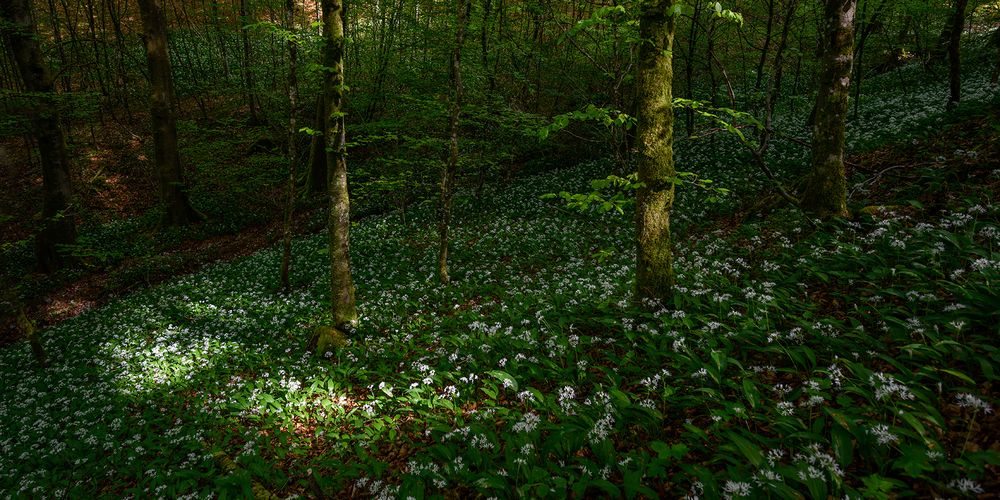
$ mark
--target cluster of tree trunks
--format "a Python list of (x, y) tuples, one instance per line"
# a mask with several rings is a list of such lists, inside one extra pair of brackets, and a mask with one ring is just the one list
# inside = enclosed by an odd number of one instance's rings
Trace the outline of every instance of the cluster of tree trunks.
[(0, 28), (12, 53), (26, 91), (36, 94), (34, 109), (30, 110), (33, 132), (39, 145), (43, 185), (43, 207), (41, 215), (41, 229), (35, 239), (36, 258), (39, 269), (45, 273), (61, 268), (66, 260), (60, 246), (74, 243), (76, 237), (75, 216), (72, 206), (72, 189), (69, 165), (52, 75), (39, 47), (31, 9), (32, 2), (28, 0), (4, 0), (0, 5)]

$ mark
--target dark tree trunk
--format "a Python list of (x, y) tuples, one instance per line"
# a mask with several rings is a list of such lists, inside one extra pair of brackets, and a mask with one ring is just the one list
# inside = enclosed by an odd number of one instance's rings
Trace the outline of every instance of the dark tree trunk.
[(450, 141), (450, 153), (448, 162), (442, 174), (439, 225), (439, 256), (438, 263), (440, 281), (445, 284), (450, 282), (448, 267), (448, 234), (450, 226), (453, 197), (453, 191), (459, 157), (458, 141), (459, 129), (459, 120), (461, 111), (463, 91), (461, 76), (461, 51), (463, 44), (466, 26), (468, 7), (465, 0), (456, 0), (457, 20), (456, 34), (451, 63), (451, 77), (454, 95), (449, 119)]
[(639, 31), (641, 42), (638, 57), (638, 69), (636, 81), (638, 130), (636, 136), (637, 145), (638, 179), (644, 185), (637, 193), (636, 221), (637, 247), (637, 278), (636, 299), (666, 300), (671, 296), (674, 283), (673, 263), (670, 233), (670, 212), (674, 199), (673, 125), (672, 84), (673, 74), (671, 56), (676, 18), (672, 14), (673, 0), (647, 0), (642, 3)]
[(844, 161), (845, 123), (849, 102), (849, 94), (853, 55), (854, 27), (856, 0), (824, 0), (824, 27), (821, 33), (821, 55), (818, 93), (814, 107), (811, 170), (802, 194), (801, 204), (805, 211), (820, 218), (845, 217), (849, 215), (846, 204), (846, 175)]
[(138, 0), (144, 31), (144, 37), (150, 80), (151, 102), (151, 115), (155, 147), (155, 167), (159, 188), (160, 198), (166, 209), (165, 223), (169, 225), (184, 225), (198, 220), (202, 217), (191, 206), (185, 191), (182, 168), (178, 148), (176, 125), (176, 119), (173, 108), (174, 96), (168, 50), (166, 26), (159, 0)]
[(1000, 77), (1000, 27), (994, 30), (992, 42), (995, 47), (997, 51), (997, 59), (996, 64), (991, 76), (991, 83), (996, 85)]
[(949, 87), (950, 91), (947, 106), (949, 110), (955, 108), (960, 100), (961, 88), (961, 56), (960, 52), (961, 44), (961, 35), (964, 30), (966, 9), (968, 0), (955, 0), (955, 8), (951, 22), (948, 44), (949, 74)]
[[(694, 60), (698, 38), (699, 28), (698, 20), (701, 10), (701, 0), (695, 0), (694, 7), (694, 11), (691, 16), (691, 22), (688, 39), (688, 49), (684, 67), (685, 85), (688, 99), (695, 100), (693, 84)], [(694, 135), (694, 110), (688, 106), (685, 113), (685, 127), (687, 137)]]
[(853, 80), (854, 86), (854, 104), (853, 117), (857, 118), (860, 107), (860, 98), (863, 79), (863, 65), (864, 50), (867, 44), (868, 39), (874, 31), (875, 27), (879, 25), (881, 14), (887, 2), (883, 0), (876, 8), (874, 13), (869, 17), (864, 16), (867, 8), (867, 1), (862, 10), (862, 24), (860, 27), (860, 35), (858, 38), (858, 43), (855, 49)]
[(767, 0), (768, 14), (764, 42), (758, 62), (756, 70), (755, 89), (760, 90), (762, 83), (764, 67), (766, 63), (772, 36), (775, 13), (775, 0)]
[(38, 103), (32, 111), (32, 122), (40, 153), (43, 187), (42, 229), (35, 239), (37, 265), (42, 272), (51, 272), (65, 265), (65, 260), (58, 250), (60, 245), (73, 244), (76, 237), (74, 214), (71, 206), (72, 190), (68, 159), (57, 106), (54, 100), (54, 88), (52, 74), (43, 59), (32, 18), (30, 0), (8, 0), (0, 3), (0, 18), (5, 26), (0, 26), (10, 48), (26, 91), (38, 94)]
[(310, 194), (326, 193), (328, 190), (326, 152), (325, 138), (327, 134), (327, 125), (325, 117), (326, 109), (325, 97), (321, 94), (317, 98), (315, 122), (316, 130), (310, 142), (310, 152), (308, 162), (309, 167), (306, 190)]
[[(289, 272), (291, 253), (292, 228), (295, 199), (296, 175), (298, 157), (296, 115), (297, 109), (297, 40), (289, 39), (287, 43), (289, 65), (288, 74), (288, 99), (289, 103), (288, 146), (289, 168), (286, 192), (283, 234), (283, 250), (280, 274), (280, 284), (283, 291), (287, 293), (290, 289)], [(287, 29), (293, 33), (295, 26), (295, 0), (287, 0), (286, 4), (287, 14)]]
[(324, 87), (326, 110), (324, 117), (326, 124), (326, 154), (328, 173), (330, 206), (329, 211), (329, 249), (331, 277), (331, 309), (333, 324), (339, 327), (356, 323), (358, 317), (356, 308), (354, 287), (351, 273), (349, 253), (350, 205), (349, 198), (346, 159), (346, 134), (343, 113), (344, 81), (344, 6), (342, 0), (322, 0), (325, 45), (323, 53)]
[(245, 96), (249, 110), (251, 124), (256, 124), (260, 123), (255, 86), (252, 69), (252, 53), (248, 31), (246, 27), (250, 21), (247, 11), (246, 4), (246, 0), (240, 0), (239, 5), (240, 27), (239, 27), (241, 39), (243, 54), (242, 64)]

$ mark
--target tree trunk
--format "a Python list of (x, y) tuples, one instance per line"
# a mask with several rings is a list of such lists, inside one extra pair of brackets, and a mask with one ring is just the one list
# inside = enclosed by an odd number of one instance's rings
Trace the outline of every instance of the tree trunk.
[(457, 18), (456, 38), (451, 61), (451, 77), (454, 94), (449, 122), (450, 134), (450, 155), (446, 167), (442, 173), (439, 224), (439, 256), (438, 263), (440, 281), (446, 284), (450, 282), (448, 270), (448, 235), (451, 217), (453, 197), (453, 185), (455, 180), (459, 156), (458, 142), (459, 126), (463, 92), (461, 76), (461, 52), (465, 33), (468, 7), (465, 0), (456, 0)]
[(858, 43), (854, 51), (854, 69), (853, 73), (854, 93), (854, 103), (853, 118), (857, 118), (859, 114), (860, 104), (860, 99), (863, 77), (863, 62), (864, 52), (868, 39), (874, 31), (875, 27), (878, 26), (882, 11), (888, 2), (883, 0), (876, 8), (874, 13), (869, 17), (864, 16), (867, 8), (867, 1), (862, 8), (861, 14), (862, 18)]
[(996, 64), (992, 73), (990, 80), (992, 84), (997, 84), (998, 80), (1000, 80), (1000, 28), (994, 30), (993, 37), (993, 44), (997, 51), (997, 59)]
[(330, 200), (329, 215), (329, 251), (331, 267), (331, 305), (332, 319), (335, 326), (353, 325), (358, 319), (355, 301), (355, 292), (351, 274), (349, 253), (350, 205), (348, 190), (346, 155), (346, 135), (342, 107), (344, 92), (344, 43), (343, 0), (322, 0), (322, 9), (325, 41), (323, 62), (325, 75), (324, 88), (326, 111), (324, 118), (327, 130), (325, 137)]
[(58, 109), (54, 99), (54, 86), (52, 74), (43, 59), (32, 18), (30, 0), (11, 0), (0, 3), (0, 18), (4, 25), (0, 27), (0, 32), (4, 33), (26, 91), (38, 94), (38, 104), (32, 111), (32, 123), (40, 154), (43, 188), (42, 229), (35, 239), (36, 258), (38, 267), (42, 272), (51, 272), (65, 265), (65, 260), (58, 250), (60, 245), (73, 244), (76, 238), (75, 219), (71, 204), (72, 190), (68, 159)]
[(166, 206), (165, 223), (169, 225), (184, 225), (200, 219), (200, 214), (193, 209), (186, 194), (183, 178), (183, 171), (179, 157), (175, 115), (173, 108), (174, 97), (167, 41), (166, 26), (159, 0), (138, 0), (144, 31), (144, 37), (150, 80), (151, 102), (151, 115), (155, 147), (155, 164), (161, 201)]
[[(289, 63), (288, 76), (288, 87), (289, 113), (288, 136), (289, 175), (286, 190), (283, 239), (283, 251), (280, 275), (280, 286), (286, 294), (290, 290), (289, 272), (291, 253), (292, 228), (295, 199), (296, 177), (296, 170), (298, 158), (296, 117), (297, 105), (297, 40), (290, 38), (287, 43)], [(290, 32), (294, 32), (295, 22), (295, 0), (287, 0), (286, 4), (287, 12), (287, 28)]]
[(252, 54), (247, 27), (250, 21), (246, 7), (246, 0), (239, 0), (239, 6), (240, 26), (239, 28), (241, 39), (243, 54), (242, 64), (245, 93), (250, 116), (250, 124), (259, 124), (260, 122), (252, 70), (252, 64), (251, 60)]
[(325, 117), (326, 107), (326, 100), (322, 93), (317, 97), (315, 124), (317, 128), (310, 142), (310, 152), (308, 161), (309, 169), (307, 176), (307, 184), (306, 189), (309, 194), (320, 194), (328, 191), (326, 151), (327, 126)]
[[(685, 87), (688, 99), (695, 100), (693, 84), (694, 60), (699, 31), (699, 17), (702, 9), (701, 0), (695, 0), (694, 5), (694, 10), (691, 16), (691, 22), (688, 39), (688, 48), (686, 56), (684, 69), (685, 81)], [(685, 112), (685, 128), (687, 137), (691, 137), (694, 133), (694, 112), (693, 108), (688, 107)]]
[(636, 211), (637, 251), (637, 299), (667, 300), (671, 295), (674, 281), (669, 219), (674, 197), (673, 125), (671, 53), (676, 19), (672, 15), (673, 0), (647, 0), (641, 5), (640, 32), (640, 43), (636, 84), (637, 94), (637, 141), (638, 179), (644, 186), (638, 190)]
[(758, 62), (756, 70), (755, 90), (759, 90), (762, 84), (764, 67), (766, 63), (771, 41), (775, 14), (775, 0), (767, 0), (768, 14), (764, 42)]
[(955, 9), (951, 23), (948, 44), (949, 74), (949, 84), (950, 92), (947, 107), (950, 110), (955, 108), (960, 100), (961, 88), (961, 57), (960, 53), (961, 43), (961, 35), (964, 30), (966, 9), (968, 0), (955, 0)]
[(806, 212), (823, 219), (848, 216), (846, 201), (846, 175), (844, 161), (845, 123), (849, 102), (849, 94), (853, 55), (854, 21), (857, 0), (824, 0), (824, 29), (820, 36), (822, 49), (820, 65), (819, 88), (814, 108), (811, 171), (802, 194), (802, 207)]

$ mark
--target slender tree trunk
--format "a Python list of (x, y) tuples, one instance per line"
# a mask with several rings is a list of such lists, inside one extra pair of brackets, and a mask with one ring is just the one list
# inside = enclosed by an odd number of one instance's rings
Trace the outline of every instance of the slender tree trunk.
[(961, 88), (961, 56), (960, 52), (961, 44), (961, 36), (964, 30), (966, 9), (968, 0), (955, 0), (955, 8), (951, 24), (952, 26), (949, 34), (948, 47), (949, 71), (949, 86), (950, 92), (947, 107), (950, 110), (955, 108), (960, 100)]
[(344, 79), (344, 7), (343, 0), (322, 0), (325, 42), (323, 62), (325, 75), (324, 90), (326, 105), (326, 156), (327, 160), (330, 204), (329, 210), (329, 251), (331, 267), (331, 309), (333, 322), (337, 327), (356, 323), (358, 318), (355, 300), (355, 292), (351, 274), (349, 248), (350, 211), (346, 159), (346, 134), (343, 113)]
[(459, 129), (459, 120), (461, 111), (463, 92), (461, 76), (461, 52), (463, 44), (466, 26), (468, 5), (465, 0), (454, 0), (457, 12), (457, 23), (455, 39), (451, 63), (451, 77), (454, 93), (449, 122), (450, 136), (450, 155), (446, 166), (442, 173), (439, 224), (439, 252), (438, 267), (440, 281), (446, 284), (450, 282), (448, 267), (448, 236), (451, 218), (454, 185), (459, 157), (458, 141)]
[(18, 306), (17, 320), (18, 326), (27, 339), (34, 358), (39, 367), (44, 368), (48, 366), (47, 356), (43, 346), (37, 335), (37, 328), (34, 323), (27, 316), (23, 306)]
[(480, 37), (481, 53), (481, 60), (483, 72), (487, 74), (488, 87), (491, 93), (495, 88), (495, 74), (490, 70), (489, 59), (489, 49), (488, 45), (489, 31), (489, 22), (492, 12), (492, 0), (484, 0)]
[(814, 109), (811, 170), (801, 197), (802, 207), (805, 211), (820, 218), (845, 217), (849, 215), (846, 204), (846, 174), (844, 162), (845, 124), (849, 103), (850, 78), (852, 69), (855, 13), (857, 0), (824, 0), (824, 28), (821, 34), (822, 55), (820, 63), (819, 88)]
[(37, 107), (32, 112), (32, 123), (39, 148), (41, 162), (43, 190), (42, 229), (35, 239), (36, 257), (39, 269), (44, 272), (51, 272), (65, 265), (65, 260), (58, 250), (60, 245), (73, 244), (76, 238), (75, 219), (71, 204), (72, 190), (68, 159), (57, 106), (54, 100), (54, 87), (52, 74), (44, 61), (32, 17), (30, 0), (6, 0), (0, 4), (0, 33), (4, 33), (26, 91), (39, 94)]
[(860, 98), (863, 80), (863, 58), (868, 39), (874, 31), (881, 16), (881, 13), (887, 2), (883, 0), (876, 8), (874, 13), (869, 17), (865, 17), (865, 11), (867, 7), (867, 2), (862, 8), (862, 24), (859, 28), (861, 32), (855, 50), (853, 78), (854, 94), (854, 99), (853, 118), (857, 118), (860, 108)]
[[(289, 113), (288, 138), (289, 174), (286, 189), (283, 240), (283, 251), (280, 276), (280, 282), (282, 290), (287, 293), (290, 289), (289, 274), (294, 206), (295, 202), (296, 174), (298, 157), (296, 116), (297, 106), (297, 40), (290, 38), (287, 43), (289, 66), (287, 83), (288, 87)], [(294, 34), (295, 24), (295, 0), (286, 0), (287, 14), (287, 29)]]
[[(60, 24), (54, 2), (53, 0), (47, 0), (54, 39), (59, 57), (60, 65), (65, 67), (67, 63), (63, 40), (61, 34)], [(63, 92), (71, 92), (69, 72), (63, 72), (61, 78), (62, 82)]]
[(326, 108), (326, 100), (322, 92), (317, 98), (315, 124), (317, 133), (312, 136), (310, 144), (310, 152), (308, 162), (308, 171), (306, 185), (307, 193), (312, 194), (326, 193), (329, 187), (327, 179), (326, 143), (327, 129), (327, 123), (325, 118)]
[[(91, 1), (86, 4), (87, 10), (87, 21), (94, 60), (94, 65), (97, 81), (101, 92), (101, 96), (106, 99), (110, 96), (103, 75), (109, 69), (106, 67), (102, 67), (101, 58), (101, 52), (95, 25), (96, 23), (94, 8), (93, 7), (95, 2)], [(103, 122), (103, 105), (99, 110)]]
[(255, 124), (260, 123), (258, 108), (252, 69), (252, 54), (248, 31), (246, 27), (250, 22), (246, 6), (246, 0), (239, 0), (240, 32), (243, 54), (242, 66), (245, 92), (250, 115), (250, 123)]
[(145, 35), (144, 39), (150, 78), (151, 102), (151, 115), (155, 147), (155, 169), (157, 174), (160, 196), (166, 210), (165, 223), (169, 225), (184, 225), (200, 219), (201, 215), (192, 208), (185, 190), (182, 167), (178, 150), (176, 119), (173, 108), (174, 96), (168, 51), (166, 25), (159, 0), (138, 0)]
[(758, 62), (756, 70), (755, 89), (759, 90), (762, 84), (764, 67), (766, 63), (771, 41), (775, 14), (775, 4), (776, 0), (767, 0), (768, 14), (764, 42)]
[[(694, 11), (691, 15), (691, 22), (688, 40), (688, 50), (684, 68), (685, 84), (688, 99), (695, 100), (693, 84), (694, 60), (698, 38), (699, 29), (699, 24), (698, 20), (702, 7), (701, 0), (695, 0), (694, 5)], [(687, 108), (685, 114), (686, 135), (689, 137), (693, 135), (694, 131), (694, 110), (691, 108)]]
[(671, 296), (674, 283), (673, 262), (670, 233), (670, 212), (674, 199), (673, 123), (672, 88), (673, 74), (671, 56), (676, 19), (672, 14), (673, 0), (646, 0), (642, 3), (639, 31), (641, 42), (638, 58), (637, 91), (637, 114), (638, 180), (644, 185), (637, 193), (636, 221), (637, 241), (637, 299), (667, 300)]
[(1000, 28), (994, 30), (993, 37), (993, 44), (997, 51), (997, 59), (996, 64), (991, 76), (990, 80), (992, 84), (997, 84), (998, 80), (1000, 80)]

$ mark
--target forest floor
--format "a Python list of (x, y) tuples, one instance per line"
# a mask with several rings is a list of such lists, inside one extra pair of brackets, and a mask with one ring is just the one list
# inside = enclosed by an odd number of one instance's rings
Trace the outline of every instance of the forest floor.
[[(851, 158), (854, 219), (814, 227), (793, 209), (781, 208), (720, 226), (717, 222), (766, 187), (762, 177), (735, 159), (733, 144), (679, 145), (679, 159), (736, 191), (730, 199), (711, 205), (698, 190), (681, 190), (675, 208), (678, 287), (673, 303), (649, 310), (632, 307), (633, 227), (630, 217), (574, 211), (539, 198), (545, 193), (590, 190), (589, 181), (607, 175), (607, 162), (597, 161), (488, 188), (481, 199), (458, 194), (450, 286), (437, 285), (433, 206), (416, 207), (404, 222), (397, 213), (367, 218), (352, 227), (353, 269), (361, 318), (359, 330), (344, 348), (313, 354), (306, 347), (312, 329), (325, 323), (328, 304), (327, 257), (322, 233), (295, 239), (291, 294), (277, 292), (277, 247), (223, 262), (117, 299), (39, 332), (51, 366), (36, 369), (25, 341), (0, 350), (0, 495), (188, 497), (249, 495), (252, 491), (318, 497), (481, 496), (811, 497), (984, 496), (1000, 491), (1000, 422), (996, 414), (1000, 323), (1000, 171), (995, 87), (952, 116), (928, 113), (921, 128), (901, 128), (883, 115), (863, 115), (851, 140), (864, 145), (881, 133), (881, 144)], [(773, 153), (777, 165), (798, 165), (803, 154), (790, 145)], [(922, 109), (910, 94), (909, 112)]]

